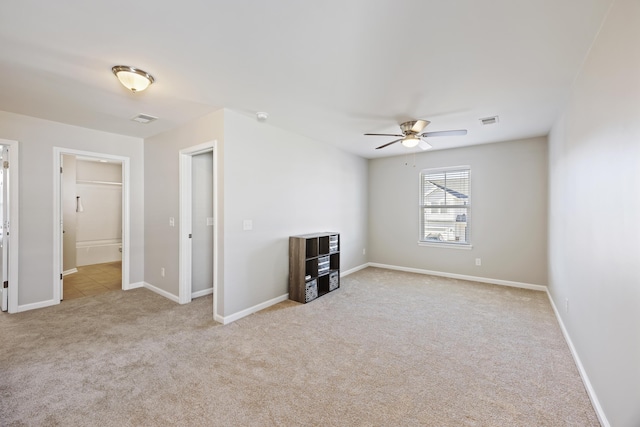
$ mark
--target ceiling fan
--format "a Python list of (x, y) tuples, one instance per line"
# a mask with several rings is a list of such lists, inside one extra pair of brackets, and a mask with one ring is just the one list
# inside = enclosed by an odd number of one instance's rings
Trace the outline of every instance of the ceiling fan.
[(459, 130), (439, 131), (419, 133), (431, 122), (425, 120), (416, 120), (412, 121), (408, 121), (400, 124), (402, 134), (384, 134), (366, 133), (365, 136), (383, 136), (398, 137), (400, 138), (375, 148), (380, 149), (399, 142), (404, 146), (410, 148), (417, 146), (424, 150), (432, 148), (431, 145), (421, 139), (422, 138), (440, 136), (461, 136), (467, 134), (467, 130)]

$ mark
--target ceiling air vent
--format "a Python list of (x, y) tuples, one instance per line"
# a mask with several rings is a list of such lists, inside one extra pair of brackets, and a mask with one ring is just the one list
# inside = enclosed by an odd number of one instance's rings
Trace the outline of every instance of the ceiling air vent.
[(150, 116), (152, 115), (143, 114), (139, 114), (134, 117), (130, 120), (143, 124), (147, 124), (154, 121), (158, 119), (158, 117)]
[(489, 125), (497, 123), (499, 121), (499, 117), (497, 116), (493, 116), (491, 117), (481, 118), (480, 120), (483, 126), (484, 125)]

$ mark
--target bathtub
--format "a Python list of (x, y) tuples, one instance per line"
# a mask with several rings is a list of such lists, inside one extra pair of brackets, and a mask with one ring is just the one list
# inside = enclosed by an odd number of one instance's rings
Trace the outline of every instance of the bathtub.
[(114, 239), (108, 240), (85, 241), (76, 243), (76, 265), (79, 266), (121, 261), (122, 257), (122, 246), (121, 239)]

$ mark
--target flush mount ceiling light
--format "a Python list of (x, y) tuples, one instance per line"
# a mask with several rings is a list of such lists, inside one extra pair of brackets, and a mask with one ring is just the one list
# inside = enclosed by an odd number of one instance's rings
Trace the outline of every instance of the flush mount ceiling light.
[(154, 82), (154, 78), (148, 73), (142, 70), (130, 66), (118, 65), (111, 68), (113, 72), (121, 83), (121, 84), (134, 93), (145, 90), (148, 86)]

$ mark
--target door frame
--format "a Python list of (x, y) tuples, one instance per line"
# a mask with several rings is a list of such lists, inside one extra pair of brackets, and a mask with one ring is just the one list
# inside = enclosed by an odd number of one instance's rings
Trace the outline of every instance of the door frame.
[(60, 287), (62, 268), (62, 258), (63, 254), (62, 247), (63, 242), (62, 235), (62, 199), (60, 169), (62, 165), (62, 155), (70, 155), (103, 159), (121, 162), (122, 168), (122, 281), (122, 290), (130, 290), (130, 169), (130, 158), (122, 156), (57, 147), (53, 147), (53, 164), (53, 183), (54, 187), (53, 196), (54, 209), (53, 214), (53, 289), (53, 303), (61, 303)]
[(8, 295), (8, 304), (7, 309), (8, 313), (18, 313), (18, 289), (19, 283), (18, 279), (19, 267), (19, 180), (19, 142), (12, 140), (0, 139), (0, 145), (4, 145), (9, 147), (9, 167), (8, 172), (9, 180), (9, 217), (10, 223), (8, 263), (9, 274), (8, 277), (10, 291)]
[(217, 304), (219, 287), (217, 281), (219, 251), (218, 247), (217, 230), (219, 214), (218, 209), (217, 168), (217, 140), (204, 143), (183, 149), (179, 151), (179, 256), (179, 304), (185, 304), (192, 301), (192, 239), (188, 236), (192, 231), (192, 194), (193, 190), (192, 177), (192, 160), (195, 155), (211, 152), (213, 157), (213, 225), (212, 230), (213, 236), (213, 316), (215, 320), (219, 320)]

